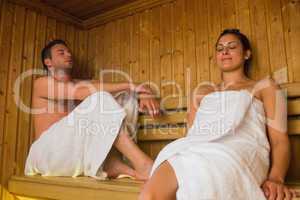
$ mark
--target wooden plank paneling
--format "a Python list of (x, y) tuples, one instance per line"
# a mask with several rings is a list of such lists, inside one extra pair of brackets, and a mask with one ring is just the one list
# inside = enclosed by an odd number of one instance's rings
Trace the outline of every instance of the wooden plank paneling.
[(300, 14), (300, 3), (299, 1), (295, 1), (289, 0), (286, 4), (282, 5), (284, 9), (288, 9), (289, 15), (288, 23), (290, 24), (290, 29), (288, 29), (289, 33), (289, 38), (290, 46), (291, 52), (290, 50), (291, 56), (291, 63), (293, 65), (288, 68), (292, 71), (293, 78), (292, 76), (292, 81), (296, 82), (300, 82), (300, 64), (299, 66), (300, 60), (300, 46), (297, 44), (300, 44), (300, 36), (299, 38), (300, 32), (300, 20), (299, 22)]
[(172, 42), (173, 46), (172, 65), (172, 78), (175, 82), (175, 87), (173, 87), (173, 91), (174, 95), (183, 96), (185, 95), (185, 80), (184, 59), (184, 0), (177, 0), (177, 1), (173, 3), (172, 13), (173, 33)]
[(57, 35), (56, 37), (56, 20), (52, 18), (48, 18), (47, 23), (47, 30), (46, 41), (49, 42), (52, 40), (56, 39)]
[[(185, 20), (184, 27), (184, 65), (186, 77), (186, 90), (189, 90), (195, 88), (197, 84), (197, 79), (196, 58), (196, 42), (195, 44), (196, 38), (195, 32), (196, 4), (196, 0), (193, 0), (189, 1), (185, 1), (184, 8), (184, 16)], [(185, 91), (185, 94), (189, 96), (188, 91)]]
[(158, 96), (160, 92), (161, 82), (161, 78), (160, 80), (161, 75), (160, 48), (160, 28), (161, 24), (159, 23), (160, 19), (160, 7), (156, 7), (151, 10), (151, 25), (152, 35), (150, 47), (150, 76), (149, 80), (150, 80), (153, 86), (152, 88), (155, 88), (155, 91), (157, 91)]
[[(20, 111), (19, 107), (15, 104), (14, 97), (19, 96), (23, 103), (27, 106), (31, 106), (32, 80), (33, 77), (29, 77), (22, 82), (20, 93), (13, 92), (15, 81), (21, 73), (29, 69), (36, 68), (42, 68), (41, 57), (40, 53), (46, 42), (51, 40), (59, 36), (63, 39), (75, 40), (71, 33), (75, 31), (74, 25), (66, 25), (60, 22), (58, 24), (55, 19), (50, 18), (29, 9), (0, 0), (0, 7), (1, 11), (0, 16), (0, 82), (0, 148), (0, 175), (1, 189), (7, 187), (7, 182), (11, 175), (18, 174), (23, 174), (26, 157), (30, 146), (33, 140), (32, 136), (34, 131), (32, 124), (32, 117), (27, 113)], [(86, 46), (84, 56), (87, 61), (87, 48)], [(74, 40), (71, 44), (74, 49)]]
[(220, 0), (213, 0), (211, 1), (207, 1), (208, 3), (208, 24), (209, 24), (208, 28), (209, 32), (209, 36), (208, 40), (209, 42), (209, 46), (210, 72), (210, 80), (215, 83), (216, 83), (220, 82), (221, 78), (221, 74), (219, 69), (217, 65), (216, 66), (215, 55), (215, 47), (216, 41), (221, 31), (221, 18), (220, 14), (219, 14), (221, 10), (220, 6), (216, 6), (221, 4)]
[[(268, 0), (266, 1), (267, 21), (268, 39), (269, 45), (271, 71), (274, 73), (274, 78), (277, 79), (277, 82), (283, 83), (288, 81), (287, 66), (286, 54), (284, 44), (284, 36), (282, 23), (281, 10), (281, 6), (280, 1), (275, 1)], [(280, 74), (280, 73), (284, 73), (285, 74)]]
[(252, 44), (255, 49), (255, 54), (253, 54), (253, 61), (255, 65), (254, 65), (252, 69), (253, 71), (253, 78), (257, 79), (261, 79), (269, 75), (271, 71), (270, 66), (270, 62), (269, 51), (267, 30), (265, 6), (265, 1), (255, 0), (251, 1), (250, 5), (252, 34), (253, 37)]
[[(7, 87), (9, 68), (10, 51), (11, 47), (10, 43), (12, 36), (12, 28), (11, 24), (13, 23), (13, 17), (14, 7), (5, 1), (1, 1), (0, 7), (1, 11), (0, 16), (1, 14), (0, 29), (0, 43), (1, 41), (0, 50), (0, 178), (1, 176), (0, 182), (1, 186), (4, 182), (3, 178), (4, 174), (3, 161), (4, 156), (3, 154), (5, 149), (7, 145), (4, 137), (5, 129), (5, 125), (4, 127), (6, 109), (5, 104), (6, 106)], [(0, 198), (2, 199), (3, 192), (2, 191), (2, 186), (0, 189)]]
[(221, 21), (222, 27), (223, 29), (235, 27), (237, 26), (236, 23), (236, 12), (232, 12), (237, 9), (236, 8), (235, 1), (231, 0), (221, 0), (221, 5), (220, 3), (221, 10), (221, 14), (222, 16)]
[(4, 149), (3, 156), (2, 181), (2, 185), (6, 186), (9, 178), (14, 174), (16, 169), (16, 164), (15, 160), (16, 156), (17, 148), (18, 114), (18, 109), (15, 103), (14, 95), (18, 96), (19, 94), (13, 92), (15, 82), (21, 72), (22, 60), (22, 54), (24, 39), (25, 10), (25, 8), (19, 6), (15, 6), (12, 37), (11, 44), (11, 53), (9, 63), (9, 78), (7, 87), (6, 108), (5, 117), (5, 121), (4, 128), (5, 126), (4, 136), (4, 140), (7, 145)]
[[(18, 153), (16, 153), (16, 170), (15, 174), (21, 175), (23, 174), (28, 148), (29, 150), (28, 141), (30, 137), (30, 132), (31, 118), (29, 113), (22, 110), (19, 112), (18, 121), (17, 143), (16, 148), (18, 149)], [(36, 13), (28, 10), (26, 14), (25, 32), (24, 39), (24, 43), (22, 59), (22, 72), (26, 72), (28, 70), (32, 69), (34, 65), (34, 56), (35, 40), (36, 24), (37, 18)], [(21, 87), (20, 100), (26, 107), (31, 107), (32, 82), (32, 76), (25, 79), (22, 83)]]
[(201, 82), (210, 80), (210, 70), (209, 47), (209, 35), (208, 16), (206, 15), (201, 15), (201, 13), (208, 13), (207, 1), (196, 1), (196, 10), (197, 16), (195, 20), (196, 24), (196, 50), (197, 72), (197, 87)]
[(149, 82), (150, 74), (149, 70), (150, 64), (150, 43), (151, 31), (150, 16), (150, 12), (151, 11), (147, 10), (141, 14), (140, 17), (140, 43), (139, 58), (140, 62), (139, 69), (138, 74), (139, 72), (139, 81), (143, 83), (145, 82)]
[(160, 16), (160, 47), (161, 61), (160, 65), (161, 69), (161, 96), (164, 97), (168, 96), (172, 94), (172, 50), (172, 29), (171, 22), (172, 18), (171, 12), (172, 4), (167, 4), (162, 6), (161, 5)]

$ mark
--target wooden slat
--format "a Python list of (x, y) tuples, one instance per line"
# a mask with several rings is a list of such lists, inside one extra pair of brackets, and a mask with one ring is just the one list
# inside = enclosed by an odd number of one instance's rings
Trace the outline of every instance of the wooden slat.
[(14, 12), (14, 21), (12, 37), (12, 44), (9, 66), (9, 82), (8, 82), (6, 102), (5, 125), (4, 138), (7, 145), (4, 149), (3, 156), (2, 181), (2, 185), (6, 186), (10, 177), (15, 173), (16, 167), (15, 161), (17, 149), (16, 150), (17, 143), (18, 119), (18, 114), (19, 110), (15, 103), (14, 99), (14, 95), (19, 95), (18, 93), (14, 93), (14, 85), (16, 80), (21, 73), (22, 59), (22, 53), (24, 38), (25, 9), (25, 8), (16, 5), (15, 10), (9, 10)]
[(93, 74), (95, 79), (100, 79), (100, 71), (104, 66), (104, 26), (101, 26), (97, 28), (96, 33), (97, 31), (95, 43), (96, 43), (96, 55), (95, 66), (94, 70), (95, 74)]
[(167, 113), (158, 117), (154, 118), (152, 118), (147, 115), (140, 116), (138, 122), (140, 125), (153, 124), (169, 124), (182, 123), (186, 121), (186, 112), (177, 112), (173, 113)]
[(236, 17), (237, 23), (237, 27), (244, 33), (251, 38), (251, 32), (250, 17), (249, 0), (235, 0), (237, 16)]
[(166, 128), (148, 129), (140, 129), (138, 132), (138, 140), (141, 141), (146, 141), (163, 140), (171, 140), (181, 138), (185, 135), (186, 131), (186, 128), (182, 127), (177, 127), (179, 128)]
[(118, 72), (121, 68), (120, 47), (120, 20), (117, 20), (113, 22), (114, 24), (112, 32), (112, 42), (111, 40), (112, 45), (112, 49), (111, 54), (112, 52), (111, 68), (115, 70), (117, 71), (115, 72), (113, 72), (113, 81), (115, 82), (119, 82), (121, 79), (120, 73), (119, 75)]
[(236, 9), (235, 1), (231, 0), (221, 0), (221, 4), (220, 4), (222, 16), (221, 22), (222, 24), (222, 28), (225, 29), (229, 28), (236, 27), (236, 12), (232, 12), (233, 10), (237, 10)]
[(300, 135), (300, 119), (295, 119), (291, 120), (288, 120), (288, 129), (289, 135)]
[(204, 82), (202, 81), (206, 81), (210, 80), (210, 74), (209, 61), (210, 63), (209, 53), (208, 48), (209, 50), (209, 44), (208, 40), (209, 36), (208, 27), (209, 27), (208, 20), (208, 15), (202, 13), (207, 13), (208, 9), (207, 1), (203, 0), (204, 1), (196, 1), (196, 17), (195, 21), (196, 41), (196, 50), (197, 72), (197, 80), (198, 84)]
[(252, 76), (253, 78), (258, 80), (270, 75), (271, 70), (270, 67), (270, 59), (265, 58), (269, 58), (268, 39), (267, 32), (267, 28), (265, 12), (265, 8), (264, 1), (258, 0), (252, 0), (254, 1), (249, 1), (250, 11), (251, 20), (252, 34), (251, 32), (252, 38), (252, 43), (256, 48), (255, 54), (253, 54), (253, 62), (254, 64), (251, 70), (252, 72)]
[(186, 108), (187, 106), (187, 97), (183, 96), (184, 97), (170, 97), (161, 99), (161, 108), (164, 110), (177, 109)]
[[(20, 110), (18, 118), (18, 125), (17, 140), (16, 151), (19, 152), (16, 156), (16, 170), (15, 174), (23, 174), (27, 153), (29, 149), (28, 145), (28, 141), (30, 137), (30, 128), (31, 120), (30, 113), (25, 112)], [(23, 55), (22, 68), (22, 73), (33, 68), (34, 62), (35, 35), (36, 29), (36, 13), (32, 11), (28, 10), (26, 14), (25, 32), (24, 39)], [(32, 76), (25, 79), (22, 83), (20, 96), (22, 98), (20, 99), (29, 109), (31, 106), (32, 80)]]
[(130, 47), (131, 46), (130, 54), (131, 60), (130, 67), (132, 72), (131, 77), (132, 78), (134, 82), (140, 82), (139, 73), (137, 73), (139, 70), (139, 50), (140, 46), (139, 42), (140, 32), (139, 26), (140, 20), (140, 15), (138, 14), (131, 16), (132, 20), (131, 33)]
[(131, 181), (98, 181), (94, 179), (86, 177), (73, 178), (57, 177), (43, 177), (38, 176), (34, 177), (14, 177), (10, 180), (9, 185), (9, 191), (14, 194), (25, 196), (38, 197), (52, 199), (68, 199), (72, 200), (93, 199), (100, 199), (107, 200), (111, 199), (113, 194), (113, 199), (118, 200), (127, 200), (136, 199), (138, 195), (140, 184), (139, 182)]
[(46, 41), (49, 42), (55, 39), (56, 39), (56, 20), (52, 18), (48, 18), (47, 23), (47, 30)]
[(300, 115), (300, 99), (296, 99), (294, 100), (288, 100), (288, 115)]
[(173, 3), (172, 12), (173, 33), (172, 42), (173, 46), (172, 65), (172, 78), (175, 82), (176, 80), (176, 85), (177, 86), (173, 87), (173, 91), (174, 95), (183, 96), (185, 95), (185, 81), (184, 60), (184, 39), (183, 35), (184, 31), (184, 0), (178, 0)]
[(160, 46), (161, 60), (160, 65), (161, 69), (160, 73), (161, 83), (161, 96), (164, 97), (171, 95), (172, 93), (173, 86), (172, 81), (172, 31), (171, 33), (172, 28), (171, 23), (172, 23), (171, 8), (171, 4), (166, 4), (161, 6), (160, 15)]
[(282, 89), (286, 89), (287, 91), (287, 96), (290, 97), (300, 97), (300, 83), (298, 82), (294, 83), (289, 83), (280, 85), (280, 86)]
[(300, 30), (300, 20), (299, 22), (300, 14), (300, 2), (298, 1), (288, 0), (281, 6), (283, 6), (283, 10), (287, 10), (288, 13), (289, 11), (289, 15), (288, 22), (290, 27), (288, 31), (289, 42), (290, 52), (291, 66), (289, 66), (289, 71), (291, 71), (292, 78), (291, 82), (295, 82), (300, 81), (300, 69), (299, 65), (300, 61), (300, 46), (297, 44), (300, 44), (300, 36), (299, 38)]
[(217, 83), (220, 82), (221, 78), (221, 73), (219, 68), (217, 67), (215, 59), (215, 44), (218, 37), (221, 32), (222, 27), (221, 26), (221, 19), (220, 12), (221, 14), (221, 9), (219, 5), (221, 4), (220, 0), (207, 0), (208, 8), (208, 23), (209, 39), (208, 37), (209, 45), (209, 50), (208, 48), (210, 63), (209, 62), (210, 74), (210, 79), (213, 83)]
[(197, 75), (196, 54), (196, 42), (195, 44), (196, 38), (195, 28), (196, 8), (196, 0), (191, 0), (189, 1), (185, 1), (184, 8), (185, 9), (184, 16), (185, 20), (184, 27), (184, 66), (186, 77), (186, 86), (185, 90), (186, 90), (184, 94), (189, 97), (189, 91), (197, 86)]
[(150, 47), (150, 82), (155, 86), (153, 87), (152, 87), (157, 94), (161, 93), (160, 92), (161, 84), (161, 78), (160, 80), (161, 74), (161, 70), (160, 65), (161, 67), (160, 56), (160, 29), (160, 23), (158, 23), (160, 20), (160, 7), (156, 7), (151, 10), (151, 25), (152, 35)]
[[(0, 105), (0, 178), (0, 186), (3, 182), (3, 173), (2, 171), (3, 167), (2, 162), (3, 164), (3, 152), (6, 146), (6, 142), (4, 140), (5, 125), (4, 127), (6, 108), (5, 110), (7, 91), (7, 84), (9, 69), (9, 61), (11, 45), (10, 45), (12, 34), (12, 28), (11, 24), (13, 23), (13, 8), (10, 4), (9, 6), (6, 1), (1, 1), (0, 13), (1, 17), (0, 26), (0, 43), (1, 41), (0, 50)], [(0, 187), (0, 200), (3, 196), (3, 187)]]
[(273, 76), (277, 83), (283, 83), (288, 81), (287, 66), (287, 62), (285, 48), (283, 28), (282, 24), (281, 9), (280, 1), (276, 0), (278, 1), (267, 0), (266, 3), (266, 13), (268, 37), (270, 56), (273, 59), (270, 59), (271, 71), (273, 72), (274, 76)]
[(140, 63), (138, 72), (139, 74), (139, 81), (142, 83), (147, 83), (149, 82), (150, 74), (149, 69), (150, 71), (150, 39), (151, 35), (150, 12), (151, 11), (147, 10), (141, 14), (140, 17), (140, 40), (139, 59)]

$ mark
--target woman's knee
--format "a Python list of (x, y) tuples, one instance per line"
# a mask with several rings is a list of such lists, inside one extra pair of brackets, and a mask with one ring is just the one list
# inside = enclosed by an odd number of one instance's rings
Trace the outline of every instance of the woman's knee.
[(155, 191), (154, 191), (150, 188), (146, 186), (141, 192), (139, 196), (139, 199), (137, 200), (153, 200), (157, 199), (155, 197)]

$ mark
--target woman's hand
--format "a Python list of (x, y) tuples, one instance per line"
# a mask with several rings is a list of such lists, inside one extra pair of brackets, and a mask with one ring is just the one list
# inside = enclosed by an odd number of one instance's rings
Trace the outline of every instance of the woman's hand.
[(265, 195), (268, 200), (292, 200), (293, 197), (296, 197), (296, 192), (285, 185), (283, 183), (271, 180), (267, 180), (263, 183), (262, 188)]

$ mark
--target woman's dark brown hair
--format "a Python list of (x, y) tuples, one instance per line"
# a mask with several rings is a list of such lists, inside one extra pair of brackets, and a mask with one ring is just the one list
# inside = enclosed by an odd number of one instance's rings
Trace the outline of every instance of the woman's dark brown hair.
[[(252, 50), (249, 39), (247, 37), (245, 34), (241, 33), (239, 29), (225, 29), (219, 36), (217, 40), (216, 47), (221, 37), (225, 35), (230, 34), (234, 35), (238, 38), (242, 45), (244, 51), (250, 50), (250, 51)], [(252, 58), (251, 54), (250, 57), (245, 61), (244, 66), (244, 71), (245, 75), (249, 77), (249, 74)]]

